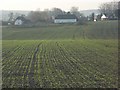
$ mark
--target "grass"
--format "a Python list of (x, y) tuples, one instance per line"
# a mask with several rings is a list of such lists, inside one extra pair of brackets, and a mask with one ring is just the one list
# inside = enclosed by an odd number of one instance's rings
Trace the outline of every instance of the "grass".
[(103, 22), (97, 22), (89, 23), (86, 25), (58, 25), (54, 26), (40, 27), (28, 28), (8, 27), (3, 27), (3, 33), (2, 31), (3, 39), (4, 40), (57, 40), (70, 39), (74, 40), (75, 39), (85, 39), (83, 38), (90, 39), (117, 39), (118, 37), (118, 22), (116, 21), (105, 21)]
[(3, 88), (8, 88), (6, 87), (13, 88), (117, 88), (118, 80), (118, 44), (118, 38), (117, 40), (118, 34), (118, 26), (117, 21), (105, 21), (101, 22), (91, 22), (86, 25), (60, 25), (44, 27), (29, 28), (7, 27), (3, 27), (2, 56), (2, 63), (3, 67), (2, 72)]

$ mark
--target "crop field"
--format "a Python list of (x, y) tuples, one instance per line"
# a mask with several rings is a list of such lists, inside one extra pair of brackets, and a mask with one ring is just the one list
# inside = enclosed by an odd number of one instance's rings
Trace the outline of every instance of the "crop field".
[(26, 41), (23, 40), (19, 41), (3, 41), (3, 87), (33, 87), (49, 88), (56, 87), (54, 88), (59, 88), (64, 87), (62, 88), (78, 87), (82, 88), (83, 87), (88, 87), (86, 88), (93, 87), (108, 87), (106, 88), (113, 87), (113, 88), (117, 87), (117, 79), (118, 81), (117, 74), (117, 53), (118, 55), (117, 48), (117, 41), (101, 40), (84, 40), (76, 41), (72, 40), (68, 41), (38, 41), (40, 40), (32, 41), (30, 40)]
[(31, 28), (15, 27), (4, 27), (3, 29), (2, 52), (2, 87), (5, 88), (117, 88), (118, 86), (118, 39), (117, 41), (118, 33), (117, 21), (107, 21), (105, 22), (88, 23), (87, 25), (58, 25), (46, 27), (35, 27)]
[(118, 21), (105, 21), (103, 22), (91, 22), (86, 25), (53, 25), (41, 27), (26, 28), (10, 27), (3, 27), (3, 33), (2, 31), (3, 39), (4, 40), (61, 40), (70, 39), (74, 40), (79, 39), (117, 39), (118, 37)]

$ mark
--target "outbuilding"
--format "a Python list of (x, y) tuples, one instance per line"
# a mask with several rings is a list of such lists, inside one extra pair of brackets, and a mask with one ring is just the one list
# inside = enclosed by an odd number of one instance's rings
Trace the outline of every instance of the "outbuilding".
[(14, 24), (14, 25), (19, 26), (21, 26), (24, 25), (22, 26), (27, 25), (31, 24), (31, 21), (26, 19), (26, 18), (22, 16), (19, 16), (15, 19)]
[(56, 16), (54, 20), (54, 23), (59, 23), (57, 24), (62, 23), (76, 23), (77, 22), (77, 18), (76, 15), (68, 13), (67, 14), (61, 15)]
[(23, 25), (24, 21), (25, 23), (25, 18), (21, 16), (20, 16), (16, 18), (14, 22), (14, 25)]
[(104, 14), (101, 16), (101, 20), (107, 20), (108, 19)]

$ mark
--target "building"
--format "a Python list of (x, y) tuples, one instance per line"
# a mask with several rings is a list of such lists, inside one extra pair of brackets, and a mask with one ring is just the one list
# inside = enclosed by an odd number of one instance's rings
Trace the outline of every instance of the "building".
[(15, 25), (17, 26), (26, 25), (30, 23), (30, 20), (28, 20), (22, 16), (19, 16), (15, 19), (14, 24)]
[(108, 19), (104, 14), (101, 16), (101, 20), (107, 20)]
[(54, 19), (54, 23), (76, 23), (77, 22), (77, 18), (74, 14), (66, 13), (68, 14), (60, 15), (56, 16)]

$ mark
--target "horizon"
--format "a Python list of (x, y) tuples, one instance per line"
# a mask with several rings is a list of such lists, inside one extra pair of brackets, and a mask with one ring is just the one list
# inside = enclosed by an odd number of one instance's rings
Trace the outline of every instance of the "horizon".
[[(55, 7), (58, 8), (59, 8), (65, 11), (70, 11), (70, 8), (73, 7), (78, 7), (79, 9), (79, 11), (85, 10), (98, 9), (99, 9), (100, 4), (107, 2), (117, 1), (119, 0), (96, 0), (98, 1), (94, 0), (83, 0), (85, 1), (79, 0), (80, 1), (71, 0), (67, 1), (69, 0), (64, 1), (62, 0), (55, 0), (57, 1), (53, 0), (51, 1), (47, 0), (41, 1), (43, 0), (31, 0), (27, 1), (27, 0), (26, 1), (22, 0), (5, 0), (1, 2), (2, 6), (1, 4), (0, 10), (9, 10), (7, 11), (11, 10), (15, 10), (26, 11), (34, 11), (38, 10), (42, 11), (46, 9), (50, 10)], [(21, 5), (23, 6), (18, 6)], [(33, 4), (34, 2), (34, 6)], [(26, 6), (27, 4), (27, 8)]]
[[(25, 11), (26, 12), (27, 11), (27, 12), (30, 12), (30, 11), (37, 11), (37, 10), (17, 10), (17, 9), (16, 10), (0, 10), (0, 11), (23, 11), (24, 12)], [(79, 11), (99, 10), (99, 9), (84, 9), (84, 10), (79, 10)], [(65, 12), (69, 12), (64, 10)], [(51, 10), (52, 8), (48, 10)], [(43, 10), (40, 10), (40, 11), (43, 11)], [(55, 8), (57, 8), (56, 6)], [(61, 9), (61, 8), (60, 9)], [(63, 9), (62, 9), (63, 10)]]

